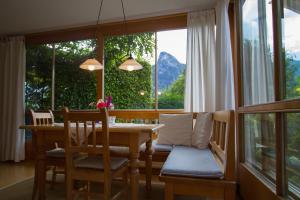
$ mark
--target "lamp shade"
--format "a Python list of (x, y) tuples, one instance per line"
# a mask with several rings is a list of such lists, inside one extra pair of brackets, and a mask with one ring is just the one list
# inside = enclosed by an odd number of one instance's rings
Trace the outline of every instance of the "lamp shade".
[(130, 71), (139, 70), (143, 68), (143, 66), (134, 59), (133, 58), (131, 55), (128, 59), (119, 66), (119, 69)]
[(96, 70), (100, 70), (104, 68), (102, 64), (98, 61), (95, 59), (88, 59), (80, 65), (80, 68), (83, 69), (92, 71)]

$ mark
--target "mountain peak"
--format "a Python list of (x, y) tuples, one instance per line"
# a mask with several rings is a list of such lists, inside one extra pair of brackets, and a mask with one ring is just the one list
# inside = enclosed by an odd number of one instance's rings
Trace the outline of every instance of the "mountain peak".
[(174, 81), (178, 79), (179, 75), (183, 72), (185, 68), (185, 64), (180, 63), (174, 56), (167, 52), (163, 51), (159, 54), (158, 62), (157, 60), (158, 72), (158, 89), (161, 90), (162, 90), (170, 86)]

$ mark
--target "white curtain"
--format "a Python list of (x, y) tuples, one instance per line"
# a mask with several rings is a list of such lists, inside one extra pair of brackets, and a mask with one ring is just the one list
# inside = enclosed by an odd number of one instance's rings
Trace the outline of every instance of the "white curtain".
[(185, 111), (190, 112), (211, 111), (215, 111), (216, 107), (215, 102), (215, 48), (215, 10), (209, 10), (207, 11), (194, 12), (188, 14), (187, 43), (187, 61), (186, 76), (185, 99), (184, 105)]
[(216, 110), (223, 110), (234, 109), (235, 105), (234, 92), (234, 83), (233, 68), (232, 53), (231, 44), (230, 29), (228, 11), (229, 0), (218, 0), (216, 7), (216, 67), (216, 102)]
[(25, 136), (24, 131), (17, 128), (24, 123), (24, 93), (25, 71), (25, 45), (23, 37), (15, 37), (11, 38), (0, 39), (0, 109), (0, 117), (1, 115), (0, 124), (0, 161), (12, 160), (16, 162), (23, 160), (25, 156)]
[[(270, 43), (271, 39), (268, 35), (267, 14), (267, 9), (266, 7), (267, 1), (256, 0), (252, 2), (253, 11), (250, 16), (244, 16), (243, 29), (244, 29), (243, 36), (243, 76), (244, 98), (244, 104), (249, 105), (265, 103), (270, 102), (274, 100), (274, 69), (272, 59), (272, 53)], [(250, 22), (247, 20), (253, 15), (258, 16)]]

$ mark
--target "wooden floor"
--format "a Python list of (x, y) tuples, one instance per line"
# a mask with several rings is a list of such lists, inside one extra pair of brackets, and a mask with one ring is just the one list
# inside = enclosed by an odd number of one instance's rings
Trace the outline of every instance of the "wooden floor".
[(34, 175), (34, 163), (31, 161), (26, 161), (18, 163), (10, 162), (0, 162), (0, 189), (7, 187), (14, 184), (25, 180), (33, 177)]

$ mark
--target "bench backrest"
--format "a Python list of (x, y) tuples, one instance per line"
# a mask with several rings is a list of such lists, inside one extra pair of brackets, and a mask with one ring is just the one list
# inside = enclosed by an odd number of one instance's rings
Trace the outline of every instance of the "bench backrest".
[[(159, 118), (159, 115), (162, 114), (182, 114), (186, 113), (182, 110), (111, 110), (113, 111), (109, 111), (109, 115), (112, 116), (116, 116), (117, 119), (121, 122), (127, 122), (148, 123), (157, 123)], [(194, 119), (196, 119), (198, 113), (194, 113)]]
[(236, 173), (235, 166), (235, 137), (234, 132), (235, 134), (234, 127), (234, 111), (216, 111), (213, 115), (213, 123), (212, 134), (210, 142), (210, 147), (212, 151), (216, 156), (217, 158), (221, 163), (224, 168), (224, 179), (227, 180), (235, 180), (235, 171)]

